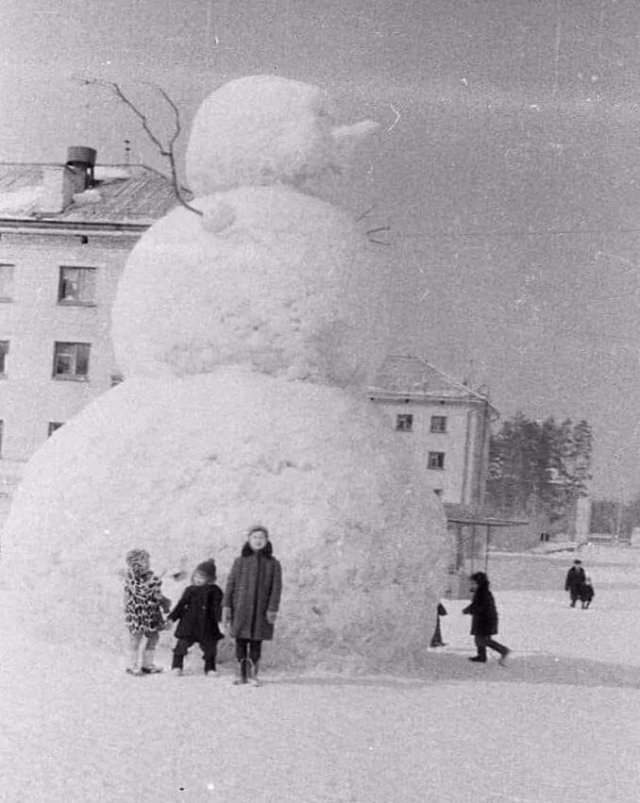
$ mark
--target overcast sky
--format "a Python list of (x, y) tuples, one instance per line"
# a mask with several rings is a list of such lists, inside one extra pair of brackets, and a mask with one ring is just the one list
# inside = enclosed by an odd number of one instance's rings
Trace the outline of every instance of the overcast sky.
[(161, 109), (143, 81), (160, 83), (181, 106), (186, 128), (200, 100), (223, 81), (248, 73), (274, 73), (319, 84), (328, 91), (340, 122), (369, 115), (383, 124), (378, 141), (360, 160), (360, 174), (344, 197), (356, 212), (375, 204), (372, 221), (393, 224), (391, 255), (397, 266), (398, 320), (405, 321), (392, 346), (424, 357), (451, 374), (489, 385), (493, 402), (506, 417), (520, 409), (531, 417), (587, 418), (595, 431), (594, 493), (619, 497), (640, 492), (639, 361), (640, 334), (638, 260), (640, 238), (640, 8), (636, 0), (415, 0), (190, 0), (180, 3), (163, 0), (57, 0), (2, 0), (0, 36), (0, 159), (8, 161), (63, 161), (69, 143), (96, 146), (101, 162), (123, 162), (125, 138), (132, 140), (132, 158), (161, 166), (132, 117), (105, 92), (72, 81), (76, 74), (123, 82), (162, 126)]

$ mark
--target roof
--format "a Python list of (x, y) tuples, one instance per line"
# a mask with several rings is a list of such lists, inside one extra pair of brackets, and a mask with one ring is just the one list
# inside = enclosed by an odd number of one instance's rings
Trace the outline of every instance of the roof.
[(95, 184), (58, 214), (43, 214), (38, 211), (39, 193), (43, 186), (44, 172), (47, 167), (64, 167), (60, 165), (14, 163), (0, 163), (0, 220), (77, 222), (88, 223), (128, 223), (149, 225), (176, 205), (177, 201), (170, 179), (157, 171), (143, 165), (95, 165)]
[(384, 395), (388, 397), (415, 398), (437, 397), (458, 400), (489, 402), (488, 396), (454, 379), (424, 359), (415, 356), (391, 354), (383, 362), (369, 390), (373, 395)]

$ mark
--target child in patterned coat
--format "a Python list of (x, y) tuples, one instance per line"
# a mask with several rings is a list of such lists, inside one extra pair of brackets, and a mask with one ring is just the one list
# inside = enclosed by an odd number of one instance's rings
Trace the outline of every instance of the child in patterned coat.
[[(133, 549), (126, 554), (127, 570), (124, 589), (125, 619), (130, 638), (129, 644), (130, 658), (126, 672), (133, 675), (150, 674), (161, 672), (161, 668), (154, 665), (153, 658), (160, 631), (165, 628), (163, 613), (170, 609), (170, 601), (161, 594), (161, 580), (150, 570), (150, 557), (148, 551), (141, 549)], [(143, 646), (141, 659), (139, 650)]]

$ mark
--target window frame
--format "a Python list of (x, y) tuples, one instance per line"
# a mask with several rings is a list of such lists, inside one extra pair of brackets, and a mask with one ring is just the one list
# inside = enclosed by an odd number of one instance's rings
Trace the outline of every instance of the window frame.
[[(84, 265), (77, 265), (59, 264), (57, 299), (57, 304), (61, 306), (73, 306), (96, 307), (96, 302), (97, 268), (92, 266)], [(66, 297), (63, 293), (63, 289), (67, 280), (64, 276), (65, 271), (79, 271), (78, 286), (78, 297)], [(88, 286), (91, 292), (89, 297), (83, 297)], [(92, 276), (91, 282), (85, 282), (85, 278), (90, 275)]]
[[(8, 375), (7, 365), (9, 352), (10, 352), (10, 340), (0, 340), (0, 379), (6, 379)], [(4, 347), (6, 344), (6, 350)]]
[[(13, 302), (14, 296), (15, 267), (16, 267), (15, 263), (0, 261), (0, 303), (9, 303)], [(5, 268), (10, 269), (10, 278), (8, 283), (10, 286), (10, 294), (3, 294), (2, 292), (5, 279), (3, 275)]]
[[(76, 381), (85, 382), (89, 380), (89, 367), (91, 348), (91, 343), (71, 341), (54, 341), (53, 360), (53, 368), (52, 379), (59, 381)], [(57, 372), (58, 359), (62, 356), (70, 356), (73, 370), (69, 373)], [(86, 347), (86, 373), (78, 373), (78, 353), (79, 347)], [(61, 353), (59, 347), (73, 347), (72, 351), (68, 354)]]
[(433, 470), (444, 470), (445, 466), (445, 459), (446, 453), (442, 451), (429, 451), (428, 454), (427, 465), (428, 469)]
[[(414, 417), (412, 413), (402, 413), (400, 414), (396, 414), (396, 423), (395, 430), (401, 432), (413, 432), (413, 419)], [(402, 425), (400, 424), (402, 419)]]
[[(437, 434), (447, 434), (447, 415), (432, 415), (430, 418), (430, 433)], [(434, 426), (435, 421), (442, 421), (442, 427), (440, 428)]]

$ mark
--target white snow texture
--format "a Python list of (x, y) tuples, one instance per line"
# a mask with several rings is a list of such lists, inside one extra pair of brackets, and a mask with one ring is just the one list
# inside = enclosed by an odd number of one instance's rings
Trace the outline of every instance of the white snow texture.
[(318, 88), (304, 83), (269, 75), (245, 77), (229, 82), (213, 93), (202, 103), (194, 118), (186, 156), (187, 181), (196, 195), (204, 195), (237, 186), (282, 183), (303, 187), (307, 181), (326, 173), (341, 172), (347, 167), (352, 150), (379, 126), (368, 120), (349, 126), (334, 126), (328, 111), (326, 95)]
[(125, 376), (156, 374), (166, 369), (178, 375), (211, 371), (221, 364), (249, 364), (266, 373), (341, 385), (363, 384), (384, 359), (389, 326), (386, 302), (390, 283), (388, 265), (376, 248), (368, 244), (349, 215), (332, 205), (283, 186), (271, 187), (243, 187), (196, 200), (194, 205), (206, 211), (204, 219), (184, 208), (176, 208), (147, 231), (133, 249), (121, 279), (114, 307), (112, 333), (117, 362)]
[[(208, 556), (218, 560), (221, 585), (251, 523), (268, 526), (284, 575), (284, 594), (272, 656), (278, 664), (379, 669), (415, 666), (424, 658), (434, 624), (435, 605), (443, 586), (448, 544), (442, 505), (427, 489), (426, 476), (366, 398), (365, 381), (385, 355), (385, 299), (391, 288), (384, 262), (376, 260), (348, 214), (295, 188), (298, 179), (333, 168), (335, 153), (345, 154), (350, 137), (344, 126), (334, 136), (317, 88), (261, 75), (234, 82), (211, 95), (197, 115), (188, 153), (189, 177), (204, 217), (179, 207), (158, 222), (140, 239), (125, 267), (113, 311), (113, 345), (126, 381), (94, 402), (54, 434), (29, 463), (4, 532), (1, 571), (13, 594), (3, 613), (11, 627), (52, 639), (118, 646), (124, 639), (121, 575), (125, 553), (134, 546), (149, 549), (155, 569), (194, 565)], [(213, 168), (211, 142), (226, 158), (213, 160), (225, 171), (223, 179)], [(367, 123), (354, 126), (354, 141), (371, 128)], [(262, 99), (251, 112), (247, 99)]]

